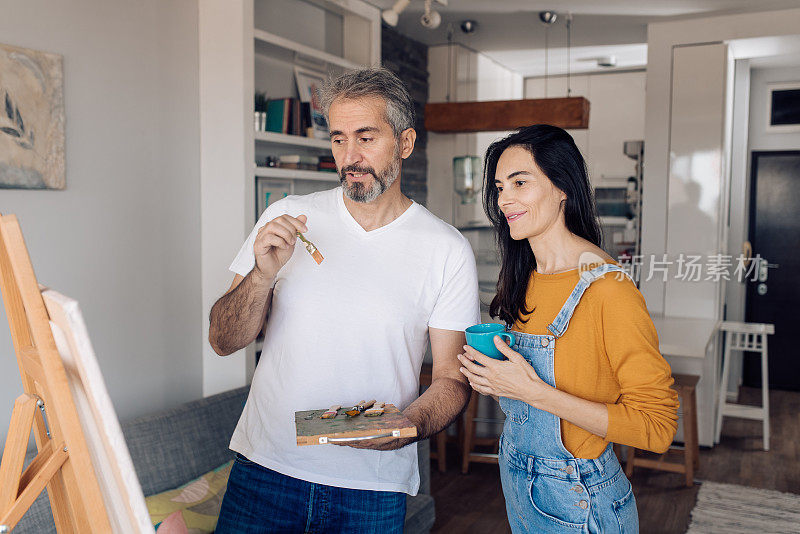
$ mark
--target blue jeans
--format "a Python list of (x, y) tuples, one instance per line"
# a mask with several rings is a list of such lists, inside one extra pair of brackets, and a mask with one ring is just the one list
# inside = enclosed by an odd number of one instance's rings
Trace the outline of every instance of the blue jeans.
[(238, 453), (231, 471), (216, 530), (216, 534), (303, 533), (403, 534), (406, 507), (406, 497), (404, 493), (381, 491), (356, 490), (311, 483), (281, 474), (250, 461)]

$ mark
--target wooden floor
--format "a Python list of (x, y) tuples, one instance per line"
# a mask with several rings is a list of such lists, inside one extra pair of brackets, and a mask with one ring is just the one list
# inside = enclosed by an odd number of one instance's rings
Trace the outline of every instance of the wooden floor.
[[(800, 392), (772, 391), (770, 397), (772, 434), (770, 451), (763, 452), (760, 422), (725, 418), (721, 443), (712, 449), (701, 449), (700, 471), (696, 474), (696, 479), (750, 486), (800, 494)], [(448, 470), (439, 474), (434, 461), (431, 465), (431, 485), (436, 504), (436, 521), (432, 533), (509, 533), (510, 529), (506, 519), (505, 507), (497, 465), (471, 464), (469, 474), (461, 475), (459, 466), (460, 456), (454, 445), (448, 451)], [(645, 533), (683, 533), (687, 529), (699, 486), (685, 487), (682, 475), (637, 468), (632, 479), (640, 517), (640, 532)], [(760, 399), (760, 389), (742, 388), (740, 402), (756, 404)]]

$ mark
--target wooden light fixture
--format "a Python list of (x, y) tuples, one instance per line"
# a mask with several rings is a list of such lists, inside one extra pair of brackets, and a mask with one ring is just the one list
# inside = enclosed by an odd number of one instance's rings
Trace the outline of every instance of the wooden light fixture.
[(425, 127), (428, 132), (448, 133), (513, 130), (524, 126), (546, 123), (566, 129), (588, 129), (590, 105), (585, 97), (572, 97), (497, 101), (433, 103), (425, 105)]
[[(567, 43), (567, 97), (500, 101), (431, 103), (425, 106), (425, 127), (428, 132), (449, 133), (491, 131), (507, 131), (535, 124), (548, 124), (567, 129), (588, 129), (590, 104), (585, 97), (571, 97), (570, 76), (571, 24), (573, 18), (568, 12), (566, 17)], [(558, 20), (558, 15), (551, 11), (541, 11), (539, 15), (540, 20), (545, 26), (545, 97), (547, 97), (548, 57), (548, 29)]]

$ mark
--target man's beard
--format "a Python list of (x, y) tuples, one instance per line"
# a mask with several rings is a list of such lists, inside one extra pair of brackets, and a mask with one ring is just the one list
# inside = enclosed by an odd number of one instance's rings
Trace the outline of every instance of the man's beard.
[[(384, 170), (377, 174), (373, 167), (366, 166), (352, 165), (344, 167), (339, 171), (340, 181), (342, 185), (344, 193), (348, 198), (356, 202), (363, 203), (368, 203), (374, 201), (390, 187), (398, 177), (400, 173), (401, 158), (399, 151), (396, 151), (391, 162), (387, 166)], [(371, 185), (360, 182), (348, 183), (346, 176), (347, 172), (352, 173), (366, 173), (374, 176)]]

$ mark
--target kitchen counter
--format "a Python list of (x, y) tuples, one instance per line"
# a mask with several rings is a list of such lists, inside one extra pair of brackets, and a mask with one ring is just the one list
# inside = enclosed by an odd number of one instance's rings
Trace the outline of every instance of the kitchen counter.
[[(716, 401), (719, 384), (719, 361), (720, 345), (718, 333), (719, 320), (713, 319), (667, 316), (651, 314), (651, 318), (658, 333), (660, 352), (670, 365), (673, 374), (688, 374), (700, 376), (700, 380), (697, 386), (697, 396), (699, 439), (700, 444), (704, 446), (713, 446)], [(682, 441), (682, 423), (679, 423), (676, 441)]]

